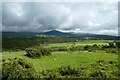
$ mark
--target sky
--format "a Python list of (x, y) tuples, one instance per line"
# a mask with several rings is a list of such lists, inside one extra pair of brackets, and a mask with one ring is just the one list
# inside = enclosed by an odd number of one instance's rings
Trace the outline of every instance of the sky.
[(2, 22), (0, 25), (2, 25), (2, 31), (6, 31), (25, 32), (40, 32), (47, 31), (55, 29), (64, 32), (85, 33), (99, 34), (112, 35), (118, 35), (118, 3), (116, 2), (58, 2), (60, 3), (56, 2), (3, 2), (2, 7)]

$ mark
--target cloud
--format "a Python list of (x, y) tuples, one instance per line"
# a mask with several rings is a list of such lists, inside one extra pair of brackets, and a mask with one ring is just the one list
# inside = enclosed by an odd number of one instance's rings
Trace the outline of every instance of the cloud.
[(110, 29), (111, 30), (102, 30), (98, 31), (97, 35), (98, 34), (102, 34), (113, 35), (118, 35), (118, 30), (114, 30)]
[(28, 31), (37, 32), (49, 30), (53, 29), (57, 29), (62, 31), (66, 31), (70, 32), (70, 31), (78, 33), (84, 32), (85, 34), (86, 32), (93, 33), (97, 33), (99, 30), (100, 34), (109, 34), (109, 31), (105, 33), (100, 31), (102, 30), (106, 31), (112, 28), (113, 32), (117, 30), (117, 15), (118, 17), (117, 3), (97, 2), (83, 2), (61, 3), (63, 2), (59, 3), (50, 2), (52, 3), (46, 2), (37, 2), (39, 3), (33, 2), (20, 2), (16, 3), (8, 2), (4, 2), (2, 6), (2, 15), (3, 13), (2, 20), (3, 31)]

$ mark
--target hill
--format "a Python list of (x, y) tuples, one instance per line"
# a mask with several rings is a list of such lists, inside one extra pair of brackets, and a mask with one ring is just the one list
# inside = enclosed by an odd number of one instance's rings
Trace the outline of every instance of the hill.
[(44, 35), (45, 37), (45, 35), (49, 37), (49, 36), (53, 36), (65, 38), (71, 38), (74, 39), (72, 38), (77, 39), (101, 39), (110, 40), (114, 40), (118, 39), (116, 40), (120, 39), (120, 36), (103, 35), (93, 34), (85, 33), (79, 33), (79, 34), (68, 32), (70, 33), (63, 32), (56, 30), (50, 30), (52, 31), (42, 32), (2, 32), (2, 35), (5, 36), (17, 36), (22, 37), (20, 36), (29, 37), (33, 37), (37, 35)]
[(116, 40), (120, 39), (120, 37), (117, 36), (105, 35), (92, 34), (88, 33), (78, 33), (80, 34), (76, 33), (70, 33), (72, 32), (66, 33), (55, 30), (50, 30), (52, 31), (45, 32), (41, 34), (56, 36), (61, 37), (70, 38), (83, 39), (106, 39), (104, 40), (109, 39), (107, 40), (112, 39), (118, 39)]

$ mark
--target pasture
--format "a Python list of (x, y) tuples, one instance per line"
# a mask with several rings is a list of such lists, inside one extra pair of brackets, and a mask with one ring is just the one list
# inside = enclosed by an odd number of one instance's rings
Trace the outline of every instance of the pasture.
[(90, 65), (91, 64), (92, 64), (99, 60), (104, 60), (106, 62), (113, 61), (118, 62), (118, 56), (112, 53), (108, 53), (110, 54), (103, 52), (98, 52), (100, 51), (96, 52), (88, 52), (86, 51), (82, 52), (84, 51), (80, 52), (77, 51), (73, 53), (65, 52), (53, 52), (51, 56), (43, 56), (42, 58), (36, 59), (29, 58), (25, 56), (21, 55), (22, 56), (17, 56), (24, 59), (28, 62), (32, 63), (36, 71), (38, 71), (46, 69), (51, 69), (49, 70), (54, 69), (56, 69), (62, 66), (67, 66), (69, 65), (74, 67), (78, 67), (80, 65), (84, 67), (89, 67)]
[[(96, 51), (92, 52), (84, 51), (74, 51), (76, 52), (62, 51), (52, 52), (52, 55), (48, 56), (43, 56), (42, 58), (36, 59), (29, 58), (23, 55), (26, 53), (23, 51), (19, 51), (17, 52), (3, 52), (3, 58), (18, 57), (23, 58), (27, 61), (31, 63), (33, 63), (35, 70), (38, 71), (41, 69), (55, 69), (61, 66), (69, 65), (77, 67), (78, 66), (81, 64), (83, 66), (88, 66), (93, 63), (96, 62), (96, 61), (101, 59), (107, 61), (107, 62), (110, 61), (117, 61), (118, 59), (118, 55), (111, 53), (107, 53), (103, 51)], [(84, 42), (68, 43), (58, 43), (50, 44), (44, 47), (47, 47), (45, 48), (50, 47), (48, 48), (53, 47), (59, 47), (70, 46), (74, 44), (76, 45), (74, 46), (80, 46), (91, 45), (95, 44), (100, 45), (107, 45), (109, 44), (107, 43), (111, 41), (99, 41), (101, 40), (97, 41), (96, 40), (93, 44), (93, 41), (88, 42)]]
[[(7, 51), (2, 53), (2, 59), (14, 58), (18, 58), (22, 59), (28, 63), (31, 63), (32, 64), (35, 71), (35, 72), (39, 72), (38, 73), (45, 70), (58, 70), (60, 67), (65, 66), (70, 66), (76, 68), (80, 67), (80, 66), (84, 68), (88, 68), (86, 70), (87, 74), (89, 73), (90, 75), (91, 70), (94, 71), (94, 68), (90, 66), (93, 64), (97, 64), (95, 63), (101, 60), (105, 62), (104, 64), (106, 65), (110, 65), (107, 63), (113, 62), (118, 63), (118, 55), (113, 53), (108, 53), (102, 50), (97, 50), (91, 51), (83, 50), (81, 51), (53, 51), (52, 50), (51, 55), (47, 56), (43, 56), (40, 58), (32, 58), (25, 56), (26, 52), (24, 51), (11, 52), (7, 52)], [(74, 46), (80, 46), (84, 47), (86, 45), (95, 45), (93, 44), (102, 45), (108, 45), (108, 42), (112, 42), (110, 41), (97, 41), (95, 42), (91, 41), (89, 42), (83, 42), (67, 43), (59, 43), (49, 44), (45, 46), (44, 47), (44, 48), (61, 47), (68, 47), (73, 45), (74, 43)], [(111, 71), (111, 72), (117, 70), (115, 69), (114, 68), (114, 64), (112, 67), (108, 67), (111, 69), (107, 70), (108, 72)]]
[(72, 45), (76, 46), (80, 46), (91, 45), (95, 44), (100, 45), (108, 45), (109, 42), (112, 42), (112, 40), (92, 40), (90, 41), (85, 41), (81, 42), (83, 41), (77, 42), (71, 42), (63, 43), (59, 43), (47, 44), (49, 45), (45, 46), (46, 48), (53, 47), (61, 47), (72, 46)]

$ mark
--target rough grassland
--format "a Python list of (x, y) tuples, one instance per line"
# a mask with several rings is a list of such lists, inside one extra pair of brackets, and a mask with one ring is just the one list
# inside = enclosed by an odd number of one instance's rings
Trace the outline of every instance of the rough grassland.
[[(110, 61), (114, 61), (118, 62), (118, 55), (117, 55), (113, 53), (106, 53), (102, 51), (91, 52), (85, 51), (79, 51), (71, 52), (67, 51), (65, 52), (61, 51), (57, 52), (52, 52), (52, 55), (50, 56), (42, 56), (41, 58), (37, 59), (27, 58), (29, 57), (24, 56), (25, 52), (23, 51), (20, 51), (16, 52), (10, 52), (10, 55), (9, 52), (3, 52), (2, 54), (0, 53), (2, 57), (2, 58), (17, 57), (23, 58), (28, 62), (32, 63), (34, 67), (35, 70), (38, 71), (45, 69), (52, 69), (50, 70), (56, 69), (62, 66), (65, 66), (70, 65), (76, 67), (78, 67), (80, 65), (84, 67), (88, 67), (91, 65), (89, 64), (97, 63), (95, 62), (101, 59), (105, 61), (106, 62)], [(111, 41), (100, 40), (96, 41), (98, 40), (94, 41), (84, 42), (76, 42), (75, 44), (73, 43), (60, 43), (50, 44), (44, 47), (55, 47), (70, 46), (74, 44), (74, 46), (80, 46), (91, 45), (95, 44), (100, 45), (106, 45)], [(14, 55), (15, 54), (17, 55)]]
[[(50, 70), (56, 69), (62, 66), (69, 65), (76, 67), (78, 67), (81, 63), (81, 66), (85, 67), (89, 67), (91, 65), (89, 64), (96, 63), (96, 61), (100, 60), (101, 59), (105, 61), (105, 62), (112, 61), (116, 61), (117, 63), (118, 59), (118, 56), (116, 54), (110, 53), (107, 54), (107, 53), (99, 51), (95, 52), (91, 52), (83, 51), (80, 52), (76, 51), (77, 52), (53, 52), (51, 56), (43, 56), (42, 58), (36, 59), (29, 58), (23, 55), (16, 56), (22, 58), (23, 58), (28, 62), (32, 63), (34, 67), (35, 70), (38, 71), (46, 69), (52, 69)], [(15, 56), (7, 56), (10, 57), (17, 57)]]
[(48, 47), (46, 48), (51, 47), (59, 47), (66, 46), (70, 46), (74, 44), (74, 46), (80, 46), (91, 45), (95, 44), (100, 45), (108, 45), (108, 42), (111, 42), (111, 40), (105, 41), (106, 40), (101, 41), (103, 40), (96, 40), (92, 41), (87, 41), (81, 42), (77, 42), (73, 43), (75, 42), (63, 43), (58, 43), (50, 44), (44, 47)]

